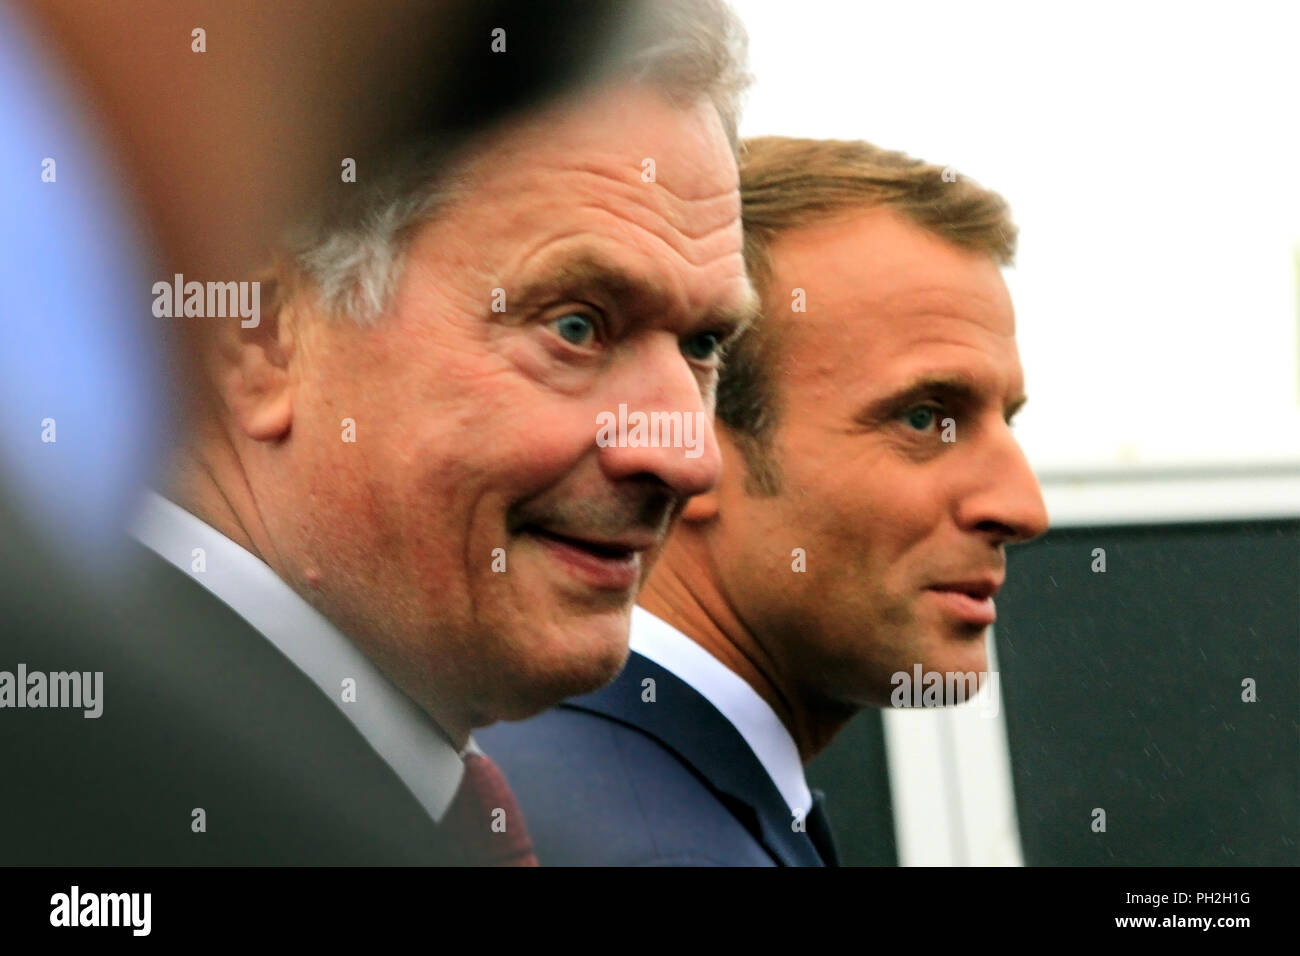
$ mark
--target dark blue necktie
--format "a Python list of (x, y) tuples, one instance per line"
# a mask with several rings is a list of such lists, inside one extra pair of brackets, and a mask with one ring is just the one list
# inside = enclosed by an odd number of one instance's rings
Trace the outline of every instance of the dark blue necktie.
[(826, 866), (839, 866), (839, 860), (829, 819), (825, 810), (825, 794), (819, 790), (813, 790), (813, 805), (805, 820), (807, 834)]

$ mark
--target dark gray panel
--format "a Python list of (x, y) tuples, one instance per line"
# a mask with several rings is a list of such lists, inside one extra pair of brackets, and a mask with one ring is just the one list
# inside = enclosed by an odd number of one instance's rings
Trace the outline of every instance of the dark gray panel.
[[(1010, 552), (1008, 582), (998, 600), (997, 646), (1024, 855), (1027, 864), (1137, 864), (1141, 865), (1296, 864), (1300, 859), (1300, 521), (1296, 521), (1060, 530)], [(1258, 702), (1242, 702), (1244, 678), (1256, 681)], [(1092, 831), (1093, 808), (1106, 811), (1106, 833)], [(1106, 572), (1092, 571), (1095, 548), (1105, 549)]]
[(842, 864), (853, 866), (890, 866), (898, 864), (881, 714), (877, 709), (861, 713), (849, 723), (826, 750), (808, 765), (807, 774), (811, 786), (826, 791), (827, 813), (832, 823)]

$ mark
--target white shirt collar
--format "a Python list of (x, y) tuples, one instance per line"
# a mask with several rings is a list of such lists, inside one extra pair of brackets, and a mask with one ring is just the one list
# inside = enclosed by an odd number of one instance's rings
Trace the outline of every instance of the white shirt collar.
[(802, 819), (810, 810), (813, 802), (796, 745), (790, 733), (771, 707), (747, 682), (686, 635), (640, 606), (635, 606), (631, 616), (631, 649), (667, 669), (703, 696), (736, 728), (767, 772), (793, 814)]
[[(273, 644), (339, 708), (376, 752), (387, 763), (436, 822), (445, 813), (459, 786), (464, 766), (460, 755), (423, 710), (388, 680), (354, 644), (260, 559), (197, 517), (157, 493), (149, 491), (132, 525), (132, 535), (142, 544), (191, 577), (229, 607)], [(355, 700), (343, 701), (342, 683), (347, 677), (355, 680)], [(203, 549), (204, 570), (193, 571), (197, 548)], [(464, 752), (479, 752), (471, 739)]]

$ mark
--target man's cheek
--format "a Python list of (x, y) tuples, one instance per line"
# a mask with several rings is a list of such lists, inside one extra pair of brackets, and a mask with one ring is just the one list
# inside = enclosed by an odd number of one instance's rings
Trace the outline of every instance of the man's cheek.
[(509, 441), (510, 456), (526, 473), (557, 478), (569, 470), (595, 447), (598, 428), (596, 412), (584, 406), (567, 404), (559, 406), (534, 407), (534, 412), (524, 419), (515, 418)]
[(503, 383), (508, 381), (510, 389), (531, 390), (531, 395), (516, 394), (514, 403), (504, 403), (512, 410), (528, 406), (528, 400), (546, 401), (548, 397), (562, 397), (574, 400), (589, 393), (600, 384), (601, 370), (589, 365), (571, 363), (556, 353), (543, 337), (551, 333), (534, 327), (504, 329), (502, 339), (493, 343), (493, 366)]

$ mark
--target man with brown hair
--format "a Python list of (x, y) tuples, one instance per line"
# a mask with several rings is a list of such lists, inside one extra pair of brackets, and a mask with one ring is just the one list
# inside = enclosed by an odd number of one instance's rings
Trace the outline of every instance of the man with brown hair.
[(498, 727), (483, 739), (510, 775), (533, 827), (541, 860), (557, 863), (691, 863), (816, 865), (836, 860), (827, 824), (802, 771), (859, 709), (889, 704), (903, 674), (985, 674), (986, 634), (1005, 573), (1005, 546), (1043, 533), (1048, 522), (1036, 480), (1009, 427), (1025, 400), (1011, 301), (999, 269), (1013, 260), (1016, 231), (1000, 197), (951, 172), (868, 144), (769, 137), (749, 141), (742, 157), (741, 181), (747, 265), (763, 299), (763, 317), (730, 349), (719, 385), (718, 413), (723, 475), (717, 489), (693, 497), (638, 603), (629, 664), (615, 683), (516, 728)]

